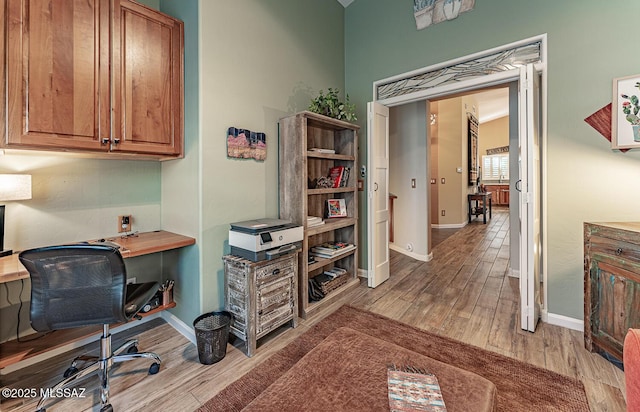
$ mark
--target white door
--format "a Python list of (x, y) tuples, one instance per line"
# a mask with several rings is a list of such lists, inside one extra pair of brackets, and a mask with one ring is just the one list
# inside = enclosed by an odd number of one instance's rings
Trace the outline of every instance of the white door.
[(368, 249), (369, 253), (368, 260), (368, 286), (375, 288), (389, 278), (389, 208), (388, 204), (389, 158), (388, 152), (389, 146), (389, 108), (376, 102), (369, 102), (367, 106), (368, 112), (368, 120), (367, 135), (369, 183), (368, 188), (368, 211), (370, 215), (368, 221)]
[(521, 181), (520, 194), (520, 291), (521, 313), (521, 328), (529, 331), (534, 332), (540, 315), (541, 297), (540, 293), (541, 269), (541, 259), (540, 206), (541, 202), (540, 195), (541, 191), (540, 184), (541, 175), (540, 170), (540, 86), (539, 75), (531, 64), (520, 69), (519, 115), (520, 177)]

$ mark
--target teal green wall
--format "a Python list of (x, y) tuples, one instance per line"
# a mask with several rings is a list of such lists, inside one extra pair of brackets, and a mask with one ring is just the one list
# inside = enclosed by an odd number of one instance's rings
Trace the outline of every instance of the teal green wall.
[(162, 205), (161, 216), (163, 229), (190, 236), (196, 238), (196, 244), (173, 252), (163, 254), (163, 279), (171, 278), (176, 281), (174, 296), (177, 306), (170, 311), (189, 326), (201, 312), (201, 270), (200, 201), (201, 185), (200, 168), (199, 83), (199, 33), (198, 0), (160, 0), (160, 7), (162, 11), (184, 21), (184, 112), (185, 158), (162, 163)]
[[(357, 105), (361, 125), (366, 127), (366, 102), (372, 100), (372, 82), (386, 77), (435, 64), (544, 33), (548, 33), (548, 127), (546, 175), (548, 184), (546, 188), (548, 280), (548, 309), (550, 313), (581, 319), (583, 315), (583, 266), (582, 225), (584, 221), (611, 221), (638, 220), (640, 196), (635, 180), (640, 174), (640, 150), (624, 153), (610, 150), (609, 142), (584, 122), (584, 118), (611, 102), (612, 78), (640, 74), (640, 57), (635, 50), (633, 32), (636, 18), (640, 13), (640, 1), (624, 0), (606, 4), (599, 0), (538, 0), (478, 0), (474, 10), (460, 15), (456, 20), (440, 23), (420, 31), (416, 30), (411, 1), (357, 0), (345, 10), (345, 79), (347, 91)], [(361, 245), (366, 243), (366, 204), (361, 197)], [(360, 137), (362, 163), (366, 160), (365, 128)], [(361, 248), (361, 267), (366, 267), (366, 250)]]

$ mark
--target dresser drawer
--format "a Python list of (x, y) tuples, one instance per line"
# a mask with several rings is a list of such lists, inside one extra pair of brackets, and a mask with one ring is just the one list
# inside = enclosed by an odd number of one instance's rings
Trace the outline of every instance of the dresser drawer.
[(640, 266), (640, 246), (636, 244), (617, 239), (613, 239), (606, 237), (592, 235), (590, 239), (590, 253), (593, 255), (598, 255), (610, 263), (625, 266)]
[(268, 311), (272, 308), (292, 304), (292, 274), (282, 279), (280, 279), (265, 285), (258, 290), (257, 295), (257, 307), (258, 313)]
[(266, 312), (258, 315), (258, 320), (257, 324), (256, 333), (258, 338), (274, 329), (293, 317), (294, 313), (292, 306), (283, 306), (268, 312)]
[(287, 258), (287, 259), (277, 261), (273, 263), (256, 268), (256, 285), (259, 289), (261, 285), (275, 281), (275, 280), (290, 276), (294, 273), (294, 266), (297, 262), (297, 260)]

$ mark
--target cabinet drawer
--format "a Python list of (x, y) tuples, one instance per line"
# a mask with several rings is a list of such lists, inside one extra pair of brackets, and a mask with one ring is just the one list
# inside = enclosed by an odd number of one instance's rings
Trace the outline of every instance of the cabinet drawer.
[(286, 259), (286, 260), (277, 262), (260, 267), (256, 269), (256, 284), (259, 289), (261, 285), (272, 282), (278, 279), (293, 275), (294, 269), (294, 259)]
[(285, 305), (290, 305), (292, 298), (292, 276), (287, 277), (276, 281), (266, 285), (258, 290), (257, 295), (257, 307), (258, 313), (269, 311), (269, 309)]
[(293, 308), (290, 304), (289, 306), (283, 306), (269, 312), (263, 313), (258, 316), (258, 323), (256, 332), (258, 339), (262, 333), (264, 334), (279, 326), (287, 320), (293, 316)]
[(616, 239), (612, 239), (600, 236), (591, 236), (590, 241), (591, 255), (600, 255), (605, 259), (611, 263), (616, 263), (625, 266), (631, 265), (634, 266), (640, 266), (640, 245), (635, 244)]

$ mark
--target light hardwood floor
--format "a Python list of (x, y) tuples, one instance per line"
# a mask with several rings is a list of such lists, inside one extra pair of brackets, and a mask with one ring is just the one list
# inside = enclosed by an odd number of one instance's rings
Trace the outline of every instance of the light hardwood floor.
[[(242, 341), (229, 346), (226, 357), (219, 363), (209, 366), (198, 363), (197, 348), (160, 318), (119, 334), (114, 345), (133, 334), (140, 339), (140, 350), (153, 350), (163, 358), (163, 365), (159, 375), (147, 376), (148, 362), (127, 362), (116, 366), (111, 381), (111, 401), (116, 411), (190, 411), (197, 408), (230, 382), (238, 378), (344, 303), (348, 303), (389, 317), (582, 380), (593, 411), (625, 411), (624, 374), (605, 359), (584, 349), (582, 333), (547, 324), (540, 324), (535, 333), (523, 332), (518, 325), (518, 281), (505, 275), (509, 260), (509, 227), (508, 212), (497, 209), (487, 224), (473, 222), (438, 244), (433, 250), (434, 258), (431, 262), (419, 262), (395, 252), (391, 253), (391, 278), (377, 289), (370, 289), (364, 284), (344, 298), (309, 319), (300, 321), (296, 329), (284, 327), (261, 340), (256, 355), (250, 359), (244, 355)], [(77, 354), (96, 349), (98, 345), (94, 344), (1, 377), (0, 385), (16, 388), (39, 388), (54, 383), (68, 366), (68, 361)], [(61, 399), (49, 407), (49, 411), (98, 410), (99, 394), (96, 389), (97, 379), (88, 378), (77, 386), (86, 389), (84, 398)], [(33, 411), (36, 400), (13, 400), (2, 400), (0, 411)]]

